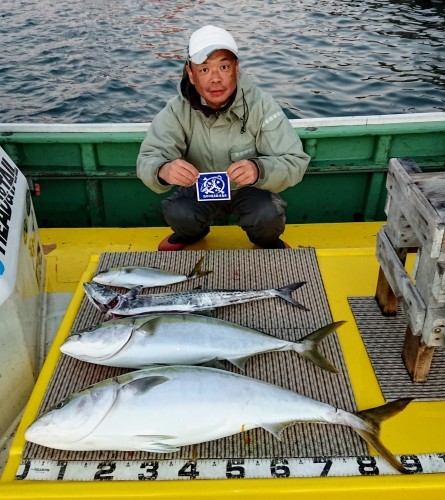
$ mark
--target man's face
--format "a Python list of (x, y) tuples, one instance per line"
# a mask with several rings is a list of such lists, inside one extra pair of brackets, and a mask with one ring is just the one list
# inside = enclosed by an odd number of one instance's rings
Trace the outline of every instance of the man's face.
[(199, 64), (191, 63), (191, 65), (186, 67), (190, 81), (195, 87), (199, 95), (204, 98), (208, 106), (214, 109), (218, 109), (227, 102), (230, 96), (236, 88), (239, 68), (237, 59), (229, 50), (217, 50), (210, 55), (203, 64)]

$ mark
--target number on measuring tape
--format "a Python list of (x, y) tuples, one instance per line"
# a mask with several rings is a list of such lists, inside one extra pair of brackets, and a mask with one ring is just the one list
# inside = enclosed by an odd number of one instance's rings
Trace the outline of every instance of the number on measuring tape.
[(100, 462), (97, 467), (98, 471), (96, 472), (94, 476), (94, 480), (103, 481), (113, 480), (113, 475), (110, 475), (115, 471), (116, 467), (116, 463), (114, 462)]
[(244, 478), (246, 473), (245, 474), (245, 469), (243, 466), (244, 462), (243, 458), (239, 460), (229, 460), (227, 461), (226, 470), (226, 477), (230, 479), (237, 479)]
[(66, 470), (68, 465), (68, 462), (66, 461), (58, 461), (57, 464), (58, 467), (60, 467), (60, 469), (58, 473), (57, 480), (63, 480), (65, 475)]
[(361, 456), (357, 458), (357, 462), (359, 466), (359, 471), (362, 475), (366, 476), (379, 475), (379, 469), (377, 466), (375, 457), (370, 456)]
[(287, 459), (281, 458), (283, 459), (273, 459), (270, 466), (271, 474), (274, 477), (280, 478), (285, 477), (289, 477), (290, 475), (290, 469), (288, 466), (289, 463)]
[(317, 463), (324, 464), (324, 466), (320, 474), (321, 477), (325, 477), (328, 476), (328, 475), (333, 463), (331, 459), (323, 457), (318, 457), (314, 459), (314, 463)]
[[(260, 478), (279, 479), (305, 477), (328, 477), (399, 475), (382, 457), (358, 456), (359, 457), (269, 458), (244, 459), (238, 458), (190, 460), (186, 461), (179, 459), (128, 461), (77, 461), (28, 459), (21, 462), (16, 474), (16, 480), (83, 481), (114, 481), (118, 480), (141, 481), (163, 481), (183, 479), (229, 479)], [(403, 455), (398, 457), (409, 474), (432, 474), (445, 472), (445, 453), (422, 455)]]
[(138, 480), (156, 480), (158, 476), (159, 462), (155, 461), (149, 461), (147, 462), (143, 462), (140, 467), (144, 472), (139, 473), (138, 476)]
[(197, 465), (196, 461), (190, 460), (184, 464), (178, 472), (178, 476), (181, 477), (187, 477), (191, 479), (194, 479), (199, 476), (199, 472), (197, 470)]
[(424, 472), (420, 461), (416, 455), (404, 455), (400, 457), (400, 460), (405, 469), (406, 472), (412, 474)]

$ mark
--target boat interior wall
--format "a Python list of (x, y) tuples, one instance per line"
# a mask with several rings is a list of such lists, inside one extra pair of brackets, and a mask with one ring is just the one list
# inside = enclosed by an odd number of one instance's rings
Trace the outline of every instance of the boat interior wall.
[[(157, 227), (165, 225), (159, 205), (162, 197), (148, 190), (136, 176), (135, 166), (140, 144), (144, 137), (148, 124), (56, 125), (0, 124), (0, 143), (15, 161), (27, 178), (31, 188), (40, 227)], [(292, 120), (292, 125), (302, 140), (305, 150), (312, 159), (302, 183), (281, 193), (288, 203), (287, 220), (288, 224), (303, 223), (374, 221), (385, 220), (386, 176), (388, 160), (393, 157), (411, 157), (425, 170), (443, 170), (445, 165), (445, 113), (422, 114), (306, 120)], [(219, 225), (232, 223), (228, 220), (218, 221)]]

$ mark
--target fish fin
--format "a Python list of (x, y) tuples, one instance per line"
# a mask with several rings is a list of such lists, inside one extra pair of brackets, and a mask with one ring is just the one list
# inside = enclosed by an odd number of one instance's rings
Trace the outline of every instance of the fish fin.
[(272, 434), (278, 439), (281, 441), (283, 439), (283, 435), (284, 429), (294, 422), (292, 421), (288, 421), (290, 422), (284, 422), (269, 424), (271, 423), (263, 423), (259, 424), (260, 427), (266, 430)]
[(239, 369), (243, 371), (245, 370), (245, 366), (246, 362), (250, 359), (250, 356), (244, 356), (246, 357), (232, 358), (226, 360), (228, 361), (234, 365)]
[(338, 322), (330, 323), (300, 339), (296, 344), (304, 349), (302, 352), (298, 351), (301, 356), (310, 361), (324, 370), (334, 373), (338, 373), (338, 369), (318, 351), (318, 346), (320, 342), (336, 329), (345, 323), (345, 321), (340, 321)]
[(291, 295), (291, 293), (305, 284), (307, 282), (298, 282), (293, 284), (283, 287), (276, 289), (277, 296), (290, 303), (306, 311), (310, 311), (307, 307), (295, 300)]
[(381, 422), (390, 417), (395, 415), (403, 410), (415, 398), (402, 398), (381, 406), (354, 413), (365, 425), (365, 429), (363, 425), (357, 426), (352, 425), (352, 428), (364, 439), (386, 460), (398, 471), (402, 473), (411, 473), (402, 464), (382, 443), (379, 436)]
[(137, 446), (140, 451), (153, 452), (166, 453), (175, 452), (180, 450), (180, 448), (174, 445), (171, 445), (161, 442), (163, 440), (173, 439), (175, 436), (163, 435), (136, 435), (132, 437), (142, 440), (146, 441)]
[(201, 268), (204, 261), (204, 257), (201, 257), (187, 277), (187, 278), (191, 279), (192, 278), (202, 277), (207, 275), (213, 272), (212, 270), (208, 271), (203, 271)]
[(153, 331), (151, 329), (145, 330), (144, 329), (145, 325), (149, 324), (153, 321), (155, 321), (160, 317), (153, 314), (143, 314), (145, 315), (137, 316), (138, 315), (130, 317), (131, 318), (134, 331), (143, 330), (145, 335), (153, 335)]
[(167, 377), (162, 376), (158, 376), (152, 375), (154, 376), (147, 376), (137, 379), (133, 380), (126, 384), (122, 386), (121, 390), (130, 390), (135, 393), (145, 393), (157, 386), (169, 380)]
[(198, 366), (210, 367), (208, 368), (213, 368), (225, 371), (229, 371), (229, 370), (221, 361), (214, 359), (215, 360), (208, 361), (204, 363), (202, 363)]
[(186, 314), (191, 314), (195, 316), (212, 316), (213, 311), (215, 311), (215, 308), (209, 308), (209, 309), (197, 311), (192, 311), (189, 313)]
[(127, 299), (134, 300), (141, 291), (143, 288), (143, 286), (139, 285), (130, 289), (125, 295), (125, 296), (129, 298)]

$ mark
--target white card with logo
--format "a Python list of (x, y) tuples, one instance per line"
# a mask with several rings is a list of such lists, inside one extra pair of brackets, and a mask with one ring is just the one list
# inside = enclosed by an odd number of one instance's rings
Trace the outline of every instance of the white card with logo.
[(215, 201), (230, 200), (230, 182), (226, 172), (212, 172), (208, 173), (201, 173), (196, 184), (197, 188), (197, 197), (198, 201)]

